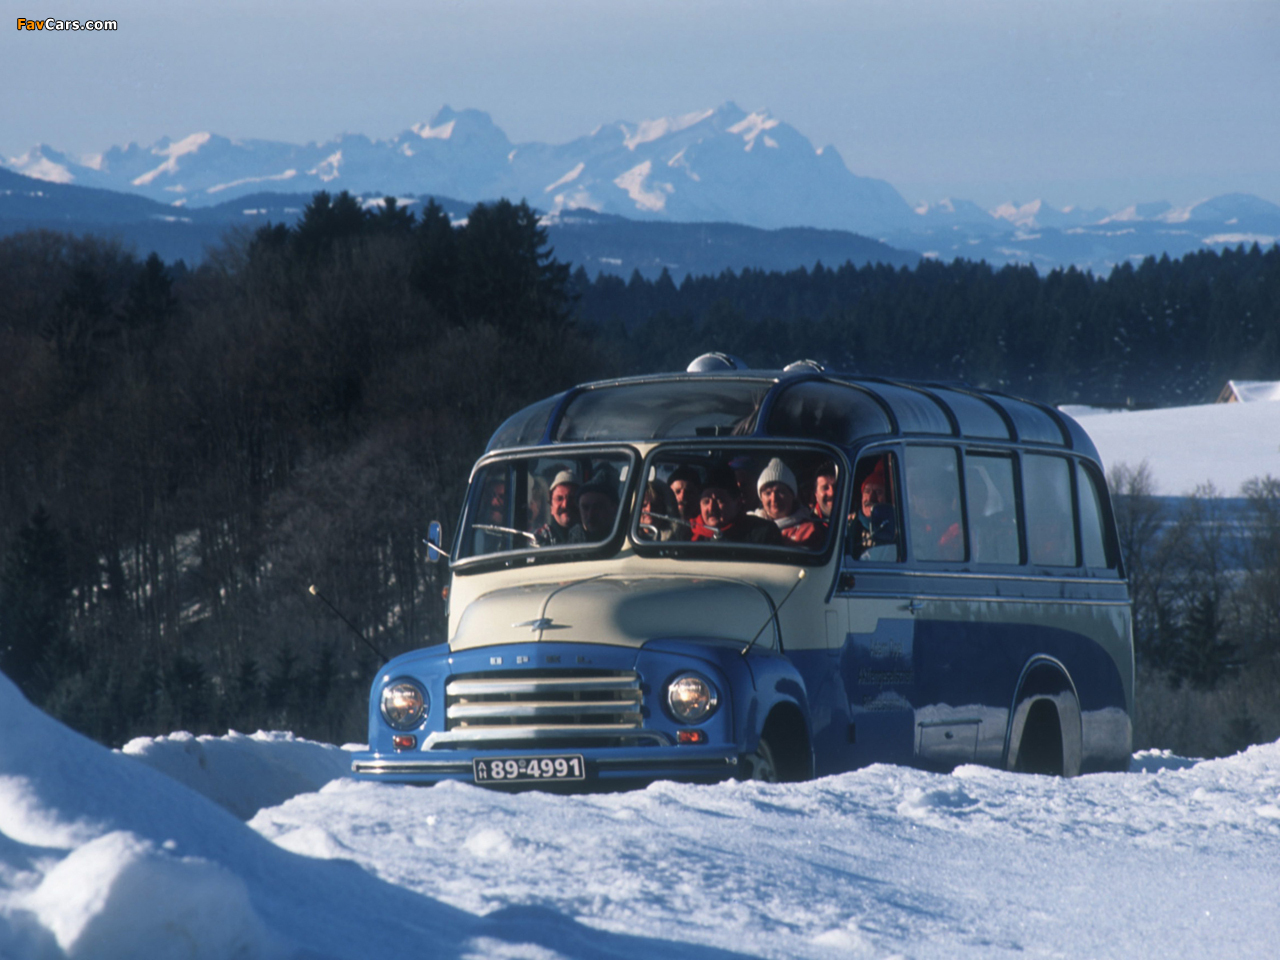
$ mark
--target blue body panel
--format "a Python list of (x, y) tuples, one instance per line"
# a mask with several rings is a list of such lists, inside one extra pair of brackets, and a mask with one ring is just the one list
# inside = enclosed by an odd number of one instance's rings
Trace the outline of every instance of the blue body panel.
[[(824, 775), (880, 762), (949, 767), (961, 762), (1004, 763), (1005, 724), (1025, 666), (1036, 656), (1048, 656), (1061, 663), (1078, 691), (1080, 710), (1085, 717), (1112, 709), (1128, 713), (1123, 683), (1112, 656), (1092, 639), (1063, 629), (1033, 624), (954, 622), (924, 619), (883, 621), (877, 633), (849, 634), (841, 650), (798, 650), (789, 655), (810, 692), (816, 775)], [(920, 725), (924, 716), (929, 723), (976, 724), (973, 756), (932, 761), (920, 753)], [(1104, 770), (1127, 762), (1130, 744), (1095, 737), (1084, 742), (1083, 770)]]

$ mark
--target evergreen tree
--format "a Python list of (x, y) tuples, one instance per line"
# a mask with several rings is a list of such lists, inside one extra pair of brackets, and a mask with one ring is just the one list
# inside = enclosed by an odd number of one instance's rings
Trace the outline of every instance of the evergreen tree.
[(39, 699), (52, 685), (53, 676), (68, 645), (68, 606), (70, 591), (66, 551), (62, 537), (45, 508), (41, 505), (18, 533), (7, 555), (0, 579), (0, 669), (32, 699)]

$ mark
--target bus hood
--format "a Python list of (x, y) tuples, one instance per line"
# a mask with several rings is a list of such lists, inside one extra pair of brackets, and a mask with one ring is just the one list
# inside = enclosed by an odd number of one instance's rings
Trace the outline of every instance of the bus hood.
[(492, 591), (477, 598), (463, 611), (450, 646), (456, 650), (499, 644), (544, 641), (609, 644), (636, 647), (656, 638), (713, 638), (749, 642), (759, 633), (758, 646), (776, 647), (775, 625), (771, 621), (773, 605), (762, 589), (743, 581), (716, 577), (631, 577), (607, 575), (567, 582), (525, 585)]

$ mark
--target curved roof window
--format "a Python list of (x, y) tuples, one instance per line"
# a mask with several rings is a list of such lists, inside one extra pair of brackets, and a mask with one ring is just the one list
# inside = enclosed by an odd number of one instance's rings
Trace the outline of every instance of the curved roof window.
[(761, 402), (773, 385), (773, 381), (715, 378), (696, 380), (619, 384), (587, 390), (573, 397), (562, 417), (555, 436), (557, 442), (636, 440), (746, 435), (753, 431)]
[(522, 409), (502, 423), (492, 436), (487, 449), (489, 451), (535, 445), (541, 442), (549, 419), (564, 394), (558, 394)]
[(883, 407), (866, 391), (847, 385), (818, 381), (806, 381), (785, 388), (773, 405), (766, 429), (771, 435), (814, 438), (837, 443), (849, 443), (864, 437), (893, 433), (892, 423)]
[(1011, 418), (1020, 440), (1044, 443), (1062, 446), (1068, 445), (1068, 439), (1054, 417), (1044, 410), (1027, 402), (1003, 396), (993, 396), (992, 400), (1003, 408)]
[(1004, 419), (992, 405), (979, 397), (955, 390), (931, 387), (929, 391), (950, 407), (958, 422), (963, 435), (970, 437), (1006, 440), (1010, 439), (1009, 427)]
[(901, 432), (907, 434), (934, 434), (953, 435), (955, 431), (950, 420), (939, 403), (921, 391), (888, 383), (873, 383), (867, 385), (890, 406)]

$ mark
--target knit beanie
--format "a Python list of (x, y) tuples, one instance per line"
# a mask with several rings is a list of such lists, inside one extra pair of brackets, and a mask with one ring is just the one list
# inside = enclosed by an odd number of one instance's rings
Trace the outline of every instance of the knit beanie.
[(777, 457), (770, 460), (760, 475), (757, 482), (757, 494), (761, 492), (766, 485), (773, 483), (783, 483), (789, 487), (793, 496), (797, 493), (797, 483), (793, 472)]

